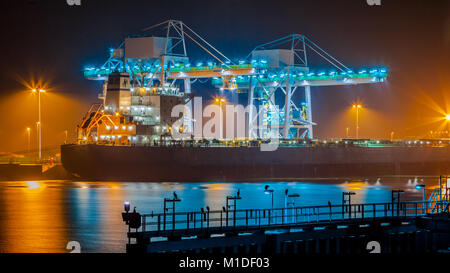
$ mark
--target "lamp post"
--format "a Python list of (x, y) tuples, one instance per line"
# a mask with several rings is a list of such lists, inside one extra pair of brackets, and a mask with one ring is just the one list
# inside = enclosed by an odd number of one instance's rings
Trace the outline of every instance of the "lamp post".
[(219, 139), (222, 138), (223, 123), (222, 110), (222, 104), (226, 102), (225, 98), (221, 97), (217, 97), (216, 99), (215, 97), (215, 103), (219, 105), (219, 110), (220, 108), (219, 115), (220, 122), (219, 131)]
[(41, 113), (41, 93), (45, 93), (47, 91), (42, 89), (36, 90), (38, 89), (32, 89), (33, 94), (34, 93), (37, 93), (38, 97), (38, 136), (39, 154), (39, 160), (43, 159), (42, 158), (42, 132)]
[(450, 137), (450, 114), (447, 114), (445, 117), (445, 119), (447, 123), (447, 137)]
[(27, 132), (27, 137), (28, 137), (27, 141), (28, 139), (27, 144), (27, 149), (28, 153), (30, 152), (31, 138), (31, 128), (29, 127), (26, 128)]
[(36, 122), (36, 129), (38, 140), (38, 152), (39, 150), (39, 134), (40, 122), (38, 122), (40, 121)]
[(128, 213), (130, 209), (130, 202), (126, 201), (125, 203), (124, 201), (124, 209), (126, 213)]
[(359, 139), (359, 111), (362, 107), (362, 105), (360, 104), (353, 104), (353, 108), (357, 109), (356, 110), (356, 139)]

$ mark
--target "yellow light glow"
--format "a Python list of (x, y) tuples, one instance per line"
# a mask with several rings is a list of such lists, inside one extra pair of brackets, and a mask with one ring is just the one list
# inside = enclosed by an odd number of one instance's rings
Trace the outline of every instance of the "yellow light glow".
[(447, 114), (445, 118), (447, 121), (450, 121), (450, 114)]
[(221, 97), (216, 97), (214, 101), (216, 102), (214, 103), (221, 104), (226, 102), (226, 99)]
[(47, 91), (43, 89), (38, 89), (40, 90), (34, 89), (32, 89), (31, 92), (34, 93), (38, 93), (36, 92), (42, 93), (46, 93)]
[(27, 184), (29, 189), (37, 189), (41, 187), (42, 186), (38, 183), (40, 182), (34, 181), (25, 181), (26, 185)]

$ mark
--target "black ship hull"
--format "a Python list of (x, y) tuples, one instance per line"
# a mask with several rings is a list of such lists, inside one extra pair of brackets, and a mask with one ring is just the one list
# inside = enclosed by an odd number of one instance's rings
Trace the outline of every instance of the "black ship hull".
[(83, 179), (109, 181), (185, 182), (268, 181), (293, 181), (308, 178), (365, 177), (399, 175), (440, 175), (450, 173), (450, 147), (294, 147), (279, 147), (276, 151), (264, 152), (257, 147), (175, 147), (133, 146), (112, 146), (88, 144), (89, 145), (61, 145), (61, 151), (62, 163), (67, 171), (74, 175)]

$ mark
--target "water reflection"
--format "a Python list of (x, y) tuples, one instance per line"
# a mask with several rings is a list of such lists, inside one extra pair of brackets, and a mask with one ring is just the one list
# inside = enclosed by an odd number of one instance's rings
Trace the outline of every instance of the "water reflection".
[(182, 201), (177, 204), (177, 211), (199, 210), (208, 206), (213, 210), (220, 210), (225, 204), (226, 195), (234, 195), (239, 188), (242, 198), (237, 204), (237, 208), (271, 208), (271, 196), (264, 193), (265, 184), (274, 190), (274, 207), (284, 207), (284, 191), (289, 188), (289, 193), (297, 193), (301, 196), (294, 201), (297, 206), (323, 205), (328, 203), (341, 204), (343, 191), (352, 191), (356, 193), (352, 198), (352, 203), (381, 202), (391, 201), (391, 189), (404, 189), (403, 200), (421, 200), (421, 191), (415, 190), (415, 185), (425, 183), (430, 189), (438, 183), (438, 178), (397, 177), (356, 180), (344, 180), (304, 182), (244, 183), (139, 183), (48, 181), (0, 182), (0, 252), (68, 252), (65, 248), (68, 241), (79, 241), (83, 252), (125, 252), (126, 234), (126, 227), (122, 222), (121, 213), (124, 201), (131, 201), (131, 210), (135, 206), (137, 211), (147, 213), (162, 212), (164, 197), (171, 197), (175, 190)]
[(0, 243), (0, 251), (5, 252), (62, 252), (67, 242), (67, 222), (65, 218), (65, 203), (62, 190), (57, 188), (51, 188), (52, 185), (34, 181), (28, 182), (20, 182), (2, 183), (1, 188), (1, 216), (0, 224), (2, 236)]

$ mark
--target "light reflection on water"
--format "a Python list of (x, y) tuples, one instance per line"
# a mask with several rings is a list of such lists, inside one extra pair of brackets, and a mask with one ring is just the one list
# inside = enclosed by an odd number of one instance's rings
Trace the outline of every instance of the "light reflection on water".
[(297, 193), (301, 195), (295, 202), (297, 206), (326, 205), (329, 200), (332, 204), (341, 204), (343, 190), (357, 193), (352, 198), (352, 203), (390, 202), (392, 189), (403, 189), (405, 193), (402, 200), (421, 200), (421, 192), (414, 188), (417, 183), (425, 183), (429, 188), (438, 184), (438, 178), (399, 178), (366, 179), (357, 181), (337, 180), (333, 181), (254, 183), (142, 183), (50, 181), (0, 182), (0, 252), (69, 252), (65, 248), (68, 241), (79, 241), (83, 252), (124, 252), (126, 241), (126, 227), (122, 221), (121, 216), (124, 201), (130, 201), (132, 210), (135, 205), (140, 213), (162, 212), (163, 197), (171, 197), (175, 190), (182, 201), (177, 204), (177, 211), (199, 210), (208, 206), (213, 210), (220, 210), (225, 204), (225, 196), (234, 195), (239, 188), (243, 199), (238, 202), (238, 209), (253, 208), (271, 208), (271, 196), (264, 194), (264, 186), (269, 185), (274, 191), (274, 207), (284, 207), (284, 191), (289, 188), (289, 193)]

